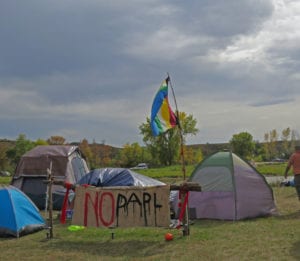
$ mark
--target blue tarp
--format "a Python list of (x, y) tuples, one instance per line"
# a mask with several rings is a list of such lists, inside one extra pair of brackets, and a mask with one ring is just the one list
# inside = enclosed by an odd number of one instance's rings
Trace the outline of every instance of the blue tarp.
[(129, 169), (123, 168), (103, 168), (101, 169), (95, 169), (91, 171), (81, 178), (77, 184), (81, 185), (86, 184), (98, 187), (117, 186), (140, 186), (144, 187), (149, 186), (161, 186), (166, 184), (154, 179), (137, 173)]
[(23, 192), (16, 188), (12, 186), (5, 187), (0, 187), (0, 236), (13, 236), (17, 237), (32, 233), (40, 230), (44, 228), (45, 224), (44, 220), (41, 216), (38, 209), (34, 204)]
[(282, 181), (280, 185), (283, 186), (291, 186), (295, 187), (295, 183), (294, 178), (293, 179), (284, 181), (283, 182)]

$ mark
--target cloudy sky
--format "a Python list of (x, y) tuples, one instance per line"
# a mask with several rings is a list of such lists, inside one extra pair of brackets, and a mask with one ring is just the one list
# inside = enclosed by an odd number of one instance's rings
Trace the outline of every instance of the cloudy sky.
[(264, 134), (275, 128), (279, 132), (288, 127), (294, 130), (300, 130), (299, 114), (300, 110), (300, 0), (185, 0), (126, 0), (1, 0), (0, 5), (0, 138), (16, 139), (21, 132), (30, 140), (46, 139), (54, 135), (64, 136), (68, 143), (84, 139), (121, 147), (126, 143), (143, 142), (138, 127), (149, 117), (153, 98), (163, 79), (170, 74), (179, 110), (193, 115), (197, 122), (198, 134), (186, 140), (190, 144), (228, 142), (233, 135), (246, 130), (257, 140), (263, 140)]

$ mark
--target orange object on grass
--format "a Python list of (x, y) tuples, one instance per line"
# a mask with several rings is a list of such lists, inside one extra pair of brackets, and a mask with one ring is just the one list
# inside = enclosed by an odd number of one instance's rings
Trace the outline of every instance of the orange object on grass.
[(170, 241), (173, 240), (174, 236), (173, 238), (173, 234), (169, 233), (166, 233), (165, 235), (165, 239), (166, 241)]

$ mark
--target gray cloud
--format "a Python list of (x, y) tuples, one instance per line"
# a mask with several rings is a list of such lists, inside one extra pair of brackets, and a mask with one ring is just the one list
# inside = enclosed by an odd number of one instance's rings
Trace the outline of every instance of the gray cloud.
[[(0, 7), (0, 118), (3, 125), (0, 136), (13, 138), (23, 131), (31, 138), (47, 138), (51, 135), (64, 135), (70, 142), (84, 138), (102, 140), (120, 146), (128, 142), (142, 141), (137, 128), (149, 115), (153, 97), (166, 73), (170, 73), (180, 109), (194, 115), (198, 121), (200, 132), (191, 142), (202, 143), (217, 141), (226, 141), (239, 130), (251, 130), (256, 137), (263, 137), (264, 129), (289, 127), (296, 129), (300, 127), (287, 112), (299, 107), (299, 53), (297, 43), (300, 37), (298, 9), (300, 5), (297, 1), (280, 0), (202, 1), (162, 1), (158, 0), (104, 1), (97, 0), (47, 1), (29, 0), (25, 1), (3, 0)], [(281, 125), (271, 111), (265, 109), (270, 107), (280, 115)], [(236, 115), (236, 121), (232, 121), (232, 114)], [(253, 122), (243, 121), (247, 117)], [(258, 120), (263, 114), (265, 119)]]
[(273, 99), (269, 99), (271, 100), (261, 101), (260, 103), (260, 101), (250, 104), (252, 106), (257, 107), (261, 107), (273, 105), (289, 103), (294, 101), (294, 99), (279, 99), (275, 100)]

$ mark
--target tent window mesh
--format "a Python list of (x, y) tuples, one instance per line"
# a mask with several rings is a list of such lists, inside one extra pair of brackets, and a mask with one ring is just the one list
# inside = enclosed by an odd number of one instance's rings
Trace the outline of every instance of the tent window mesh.
[(86, 171), (82, 158), (81, 158), (78, 156), (76, 156), (76, 157), (72, 159), (71, 164), (72, 162), (72, 166), (74, 173), (76, 182), (80, 180), (82, 176), (83, 177), (86, 173)]

